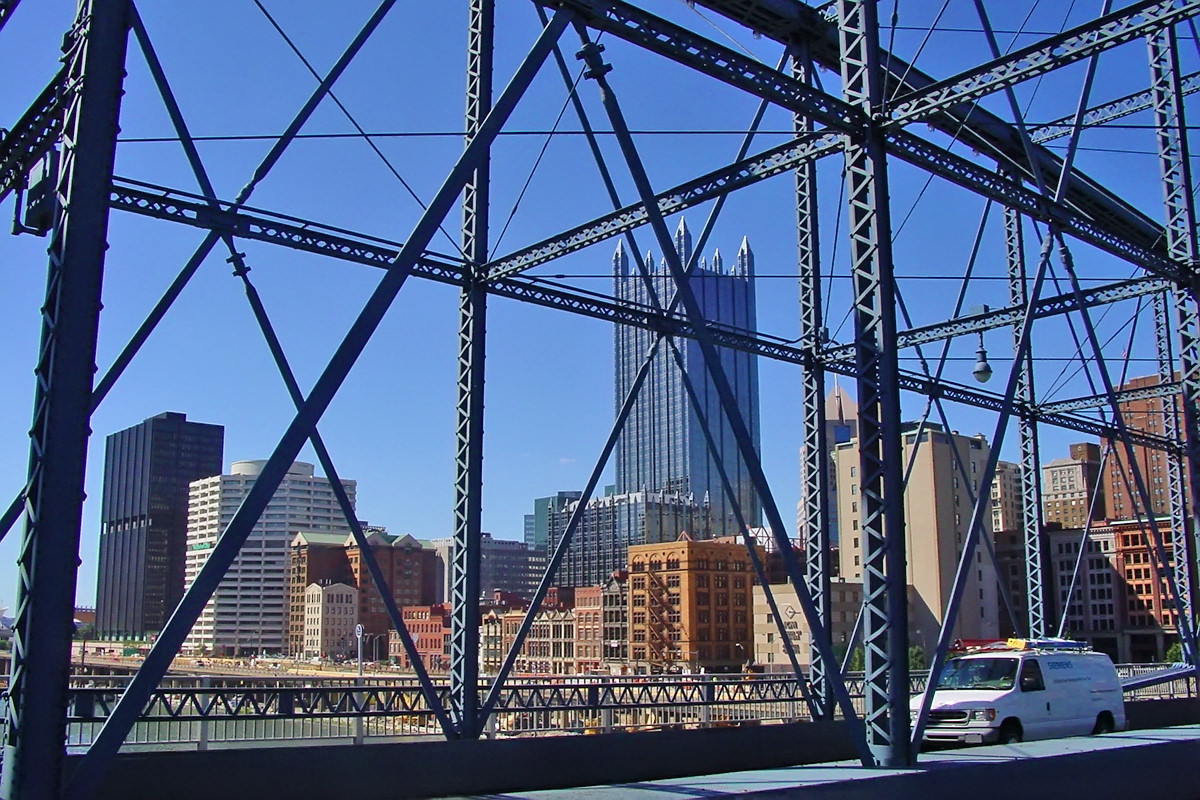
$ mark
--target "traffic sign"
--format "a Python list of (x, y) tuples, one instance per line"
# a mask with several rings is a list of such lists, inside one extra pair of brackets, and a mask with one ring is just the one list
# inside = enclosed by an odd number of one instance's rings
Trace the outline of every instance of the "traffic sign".
[(364, 626), (361, 623), (357, 624), (356, 623), (355, 634), (357, 638), (361, 639), (364, 633)]

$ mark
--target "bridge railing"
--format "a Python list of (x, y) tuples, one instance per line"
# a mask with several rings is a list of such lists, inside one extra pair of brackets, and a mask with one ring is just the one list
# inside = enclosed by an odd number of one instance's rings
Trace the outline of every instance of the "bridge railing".
[[(415, 680), (391, 677), (359, 679), (355, 676), (321, 679), (275, 676), (189, 677), (171, 676), (155, 691), (126, 742), (126, 750), (195, 749), (262, 745), (267, 742), (315, 743), (386, 741), (441, 737), (441, 732)], [(500, 695), (486, 733), (493, 737), (559, 735), (789, 722), (809, 717), (799, 684), (791, 674), (763, 675), (575, 676), (511, 680)], [(81, 677), (69, 691), (68, 748), (76, 751), (91, 745), (129, 679), (121, 676)], [(1195, 677), (1188, 677), (1129, 693), (1129, 699), (1197, 696)], [(846, 685), (859, 712), (863, 710), (863, 675), (847, 674)], [(1169, 665), (1121, 665), (1122, 679), (1162, 669)], [(927, 674), (913, 674), (909, 688), (914, 695), (925, 688)], [(449, 685), (434, 683), (444, 704), (448, 700)], [(489, 687), (481, 682), (481, 698)]]

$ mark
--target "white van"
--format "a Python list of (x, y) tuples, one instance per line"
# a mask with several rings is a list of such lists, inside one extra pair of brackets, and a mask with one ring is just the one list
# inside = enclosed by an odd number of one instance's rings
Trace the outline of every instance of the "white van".
[[(1122, 689), (1114, 666), (1106, 654), (1091, 651), (1085, 643), (1059, 639), (1022, 640), (1012, 639), (948, 661), (937, 683), (923, 739), (925, 743), (1006, 743), (1110, 732), (1126, 728)], [(914, 722), (923, 698), (919, 694), (909, 703)]]

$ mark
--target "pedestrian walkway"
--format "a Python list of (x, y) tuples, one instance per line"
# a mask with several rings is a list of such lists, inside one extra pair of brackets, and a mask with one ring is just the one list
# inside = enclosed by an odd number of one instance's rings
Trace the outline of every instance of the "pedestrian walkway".
[(953, 797), (969, 800), (1053, 798), (1057, 800), (1145, 797), (1178, 800), (1200, 797), (1200, 725), (1123, 732), (1110, 735), (981, 747), (923, 754), (918, 767), (911, 769), (863, 769), (853, 761), (606, 786), (475, 796), (492, 800), (678, 800), (727, 797), (796, 798), (803, 800), (867, 800), (875, 797), (890, 800), (926, 800)]

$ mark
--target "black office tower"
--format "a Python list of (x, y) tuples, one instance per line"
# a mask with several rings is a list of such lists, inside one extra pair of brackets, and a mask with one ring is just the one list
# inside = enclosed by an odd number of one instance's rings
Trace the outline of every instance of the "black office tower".
[(183, 594), (189, 482), (222, 473), (224, 427), (187, 421), (185, 414), (166, 412), (107, 437), (101, 517), (96, 622), (97, 636), (105, 638), (138, 638), (159, 632)]

